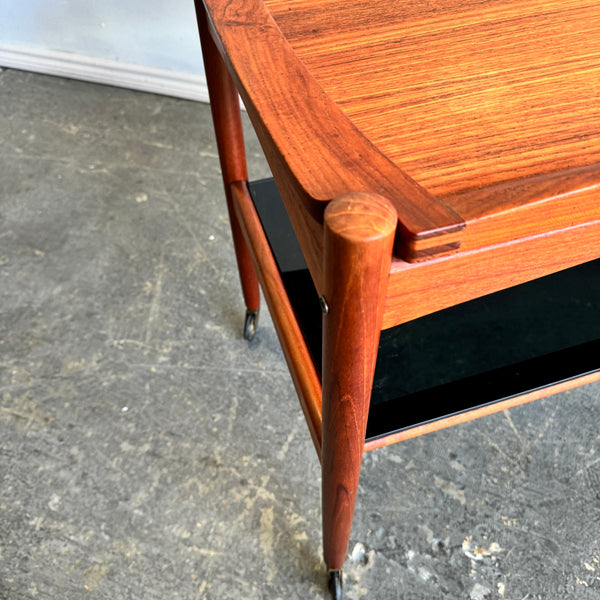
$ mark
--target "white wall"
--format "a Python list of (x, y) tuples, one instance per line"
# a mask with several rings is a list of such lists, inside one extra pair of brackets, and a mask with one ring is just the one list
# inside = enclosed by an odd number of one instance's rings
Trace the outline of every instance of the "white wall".
[(207, 96), (194, 10), (193, 0), (0, 0), (0, 65), (45, 72), (205, 100)]

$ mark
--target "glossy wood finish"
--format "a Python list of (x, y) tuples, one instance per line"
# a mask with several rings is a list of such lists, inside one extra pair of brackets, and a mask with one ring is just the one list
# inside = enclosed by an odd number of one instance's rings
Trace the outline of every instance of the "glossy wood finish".
[[(498, 242), (510, 240), (515, 223), (527, 234), (526, 222), (535, 233), (555, 230), (560, 224), (529, 188), (551, 188), (559, 171), (570, 170), (569, 191), (581, 190), (600, 182), (600, 35), (600, 6), (591, 0), (506, 2), (453, 0), (449, 2), (380, 2), (375, 5), (337, 0), (267, 0), (267, 5), (287, 40), (318, 83), (368, 139), (414, 179), (459, 214), (467, 226), (460, 236), (460, 248), (466, 250), (489, 246), (491, 232)], [(472, 192), (493, 186), (499, 189), (485, 201), (485, 212), (465, 207), (474, 197)], [(588, 202), (585, 207), (577, 201), (576, 208), (583, 220), (600, 217), (600, 203)], [(410, 256), (398, 249), (403, 258), (414, 261), (443, 253), (438, 247), (432, 252)], [(582, 181), (576, 181), (579, 168), (588, 169)], [(566, 200), (571, 210), (575, 202)], [(507, 184), (514, 190), (507, 195)]]
[(251, 250), (258, 276), (287, 362), (292, 376), (317, 454), (321, 458), (322, 432), (321, 399), (321, 383), (293, 313), (268, 242), (265, 236), (245, 183), (238, 182), (231, 185), (234, 210), (241, 224), (245, 240)]
[(242, 236), (240, 224), (233, 208), (230, 183), (248, 180), (243, 134), (239, 103), (237, 91), (209, 32), (205, 9), (201, 2), (197, 0), (196, 9), (206, 75), (212, 107), (213, 122), (215, 130), (232, 234), (238, 267), (245, 303), (248, 310), (258, 310), (260, 303), (259, 285), (250, 254)]
[(324, 556), (329, 569), (341, 569), (344, 562), (351, 527), (360, 469), (383, 310), (382, 302), (386, 293), (397, 216), (392, 206), (381, 197), (358, 193), (340, 197), (329, 204), (325, 213), (324, 263), (325, 276), (324, 297), (329, 309), (323, 318), (323, 364), (322, 368), (323, 408), (322, 491)]
[(488, 248), (435, 259), (419, 263), (408, 263), (397, 259), (392, 262), (383, 326), (387, 328), (462, 302), (553, 273), (600, 257), (600, 219), (584, 224), (503, 244), (493, 245)]
[[(600, 9), (588, 0), (563, 3), (529, 0), (525, 4), (489, 2), (407, 3), (384, 2), (364, 7), (360, 2), (272, 0), (266, 3), (278, 22), (259, 0), (208, 1), (219, 43), (230, 64), (277, 178), (289, 187), (283, 193), (316, 283), (320, 282), (320, 239), (297, 206), (305, 202), (318, 222), (321, 218), (319, 204), (347, 191), (374, 191), (389, 198), (399, 214), (398, 256), (411, 261), (489, 246), (491, 239), (509, 241), (514, 224), (530, 223), (522, 232), (528, 235), (556, 229), (555, 213), (544, 206), (539, 192), (552, 186), (563, 169), (569, 170), (569, 188), (559, 194), (581, 193), (600, 182), (600, 147), (598, 87), (600, 49), (595, 27)], [(589, 200), (575, 205), (580, 222), (600, 217), (599, 204)], [(491, 185), (498, 188), (485, 203), (484, 212), (473, 206), (473, 193)], [(430, 186), (437, 199), (416, 184), (411, 175)], [(389, 158), (409, 172), (391, 169)], [(339, 139), (347, 140), (340, 154)], [(371, 86), (382, 85), (376, 94)], [(414, 167), (422, 158), (427, 164)]]
[[(322, 461), (324, 545), (327, 567), (338, 570), (344, 562), (363, 451), (481, 416), (600, 378), (597, 373), (427, 424), (363, 445), (379, 330), (600, 257), (600, 5), (594, 0), (383, 0), (372, 4), (357, 0), (203, 0), (209, 14), (207, 26), (200, 18), (203, 39), (210, 35), (209, 62), (222, 74), (221, 61), (210, 57), (217, 49), (242, 97), (265, 152), (317, 290), (326, 300), (330, 312), (324, 317), (322, 386), (314, 369), (245, 184), (226, 175), (226, 189), (255, 264), (314, 440)], [(240, 153), (237, 118), (222, 111), (221, 103), (233, 108), (234, 94), (229, 78), (219, 75), (208, 84), (216, 90), (213, 102), (220, 153)]]
[(458, 192), (600, 162), (600, 7), (595, 0), (416, 0), (366, 3), (361, 0), (265, 0), (283, 35), (320, 85), (374, 144), (431, 193), (444, 198)]
[(398, 213), (400, 235), (398, 249), (407, 259), (415, 259), (437, 247), (442, 254), (452, 249), (463, 222), (451, 209), (424, 190), (373, 146), (321, 88), (287, 43), (261, 0), (218, 0), (206, 3), (213, 23), (215, 38), (228, 62), (277, 181), (283, 184), (282, 194), (312, 272), (317, 280), (320, 267), (321, 241), (305, 231), (302, 214), (298, 210), (298, 204), (320, 221), (326, 202), (345, 193), (360, 191), (371, 192), (386, 196)]
[[(446, 198), (464, 218), (468, 225), (474, 240), (485, 239), (488, 246), (551, 232), (600, 219), (600, 203), (598, 199), (600, 192), (600, 164), (592, 164), (587, 166), (555, 172), (522, 180), (510, 181), (487, 188), (481, 188), (468, 191)], [(460, 247), (463, 252), (478, 248), (479, 244), (472, 245), (466, 237)]]

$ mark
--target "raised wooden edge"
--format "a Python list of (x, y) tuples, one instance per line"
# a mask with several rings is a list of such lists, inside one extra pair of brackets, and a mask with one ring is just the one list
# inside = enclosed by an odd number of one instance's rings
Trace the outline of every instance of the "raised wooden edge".
[[(411, 261), (455, 249), (460, 241), (459, 234), (464, 225), (462, 219), (450, 208), (426, 191), (388, 159), (357, 129), (323, 90), (299, 59), (280, 31), (262, 0), (204, 0), (212, 25), (213, 36), (233, 76), (278, 182), (283, 178), (291, 178), (305, 193), (309, 205), (311, 201), (318, 205), (349, 192), (370, 192), (384, 196), (391, 202), (398, 214), (400, 237), (395, 248), (405, 260)], [(307, 206), (314, 216), (324, 207)], [(281, 161), (273, 161), (273, 152), (280, 156)]]
[(577, 225), (600, 218), (600, 162), (585, 166), (507, 182), (487, 188), (466, 191), (444, 199), (465, 219), (466, 229), (461, 245), (462, 252), (481, 247), (481, 240), (485, 240), (488, 246)]
[(532, 391), (528, 393), (471, 410), (420, 425), (376, 439), (367, 441), (364, 446), (365, 451), (369, 451), (456, 425), (499, 412), (583, 385), (600, 380), (600, 371), (592, 373), (550, 386)]
[(469, 300), (532, 280), (600, 257), (600, 219), (590, 222), (477, 250), (417, 263), (409, 263), (397, 259), (392, 262), (384, 315), (383, 328), (388, 328)]
[(321, 384), (288, 298), (275, 261), (250, 195), (246, 182), (235, 182), (230, 185), (234, 208), (238, 216), (244, 238), (250, 248), (258, 278), (265, 293), (265, 299), (270, 311), (275, 328), (303, 410), (315, 448), (320, 460), (322, 443), (321, 400)]

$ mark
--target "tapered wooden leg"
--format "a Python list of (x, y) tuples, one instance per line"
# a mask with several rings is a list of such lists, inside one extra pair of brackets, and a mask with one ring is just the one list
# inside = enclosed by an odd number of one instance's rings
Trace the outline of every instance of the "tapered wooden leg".
[(383, 198), (369, 194), (358, 193), (343, 196), (332, 201), (325, 211), (324, 258), (324, 297), (323, 336), (322, 489), (324, 557), (327, 567), (334, 571), (341, 570), (345, 559), (352, 522), (365, 436), (369, 404), (383, 312), (383, 306), (389, 273), (397, 216), (392, 206)]
[(234, 245), (244, 298), (247, 309), (244, 336), (249, 340), (254, 333), (260, 301), (258, 279), (236, 215), (233, 209), (231, 184), (235, 182), (247, 181), (248, 178), (238, 93), (227, 69), (210, 33), (205, 9), (201, 0), (196, 0), (196, 10), (213, 119)]

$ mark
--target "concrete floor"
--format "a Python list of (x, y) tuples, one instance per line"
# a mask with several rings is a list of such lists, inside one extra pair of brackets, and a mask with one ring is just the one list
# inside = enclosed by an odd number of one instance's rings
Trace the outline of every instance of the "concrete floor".
[[(324, 599), (325, 576), (320, 557), (320, 487), (318, 463), (266, 310), (253, 343), (241, 340), (243, 306), (234, 263), (208, 106), (186, 101), (9, 70), (0, 71), (0, 138), (2, 162), (0, 193), (0, 599), (187, 599), (235, 600)], [(406, 599), (600, 599), (600, 386), (594, 385), (368, 454), (365, 459), (346, 569), (346, 598)], [(258, 177), (266, 173), (256, 140), (249, 135), (250, 170)]]

